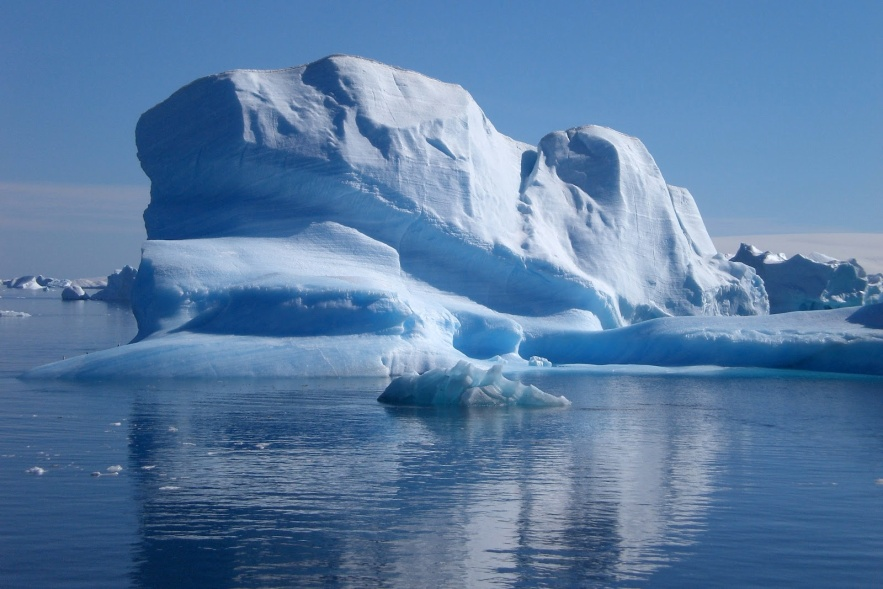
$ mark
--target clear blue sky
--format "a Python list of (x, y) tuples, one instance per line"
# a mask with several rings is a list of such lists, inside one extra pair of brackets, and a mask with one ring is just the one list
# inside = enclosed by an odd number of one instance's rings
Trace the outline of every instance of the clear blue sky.
[(306, 63), (332, 53), (358, 54), (417, 71), (467, 88), (501, 132), (533, 144), (550, 131), (591, 123), (609, 126), (643, 139), (669, 182), (691, 189), (712, 235), (829, 232), (881, 232), (883, 207), (883, 4), (880, 0), (696, 2), (661, 1), (485, 2), (193, 1), (0, 2), (0, 278), (34, 272), (58, 276), (101, 275), (125, 263), (137, 264), (142, 233), (140, 214), (147, 203), (148, 180), (139, 169), (133, 133), (139, 115), (194, 78), (236, 68), (278, 68)]

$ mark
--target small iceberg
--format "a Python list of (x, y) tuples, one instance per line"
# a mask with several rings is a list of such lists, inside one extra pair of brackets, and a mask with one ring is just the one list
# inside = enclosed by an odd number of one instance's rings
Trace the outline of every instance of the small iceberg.
[(62, 300), (69, 301), (74, 301), (87, 300), (90, 298), (88, 294), (86, 294), (83, 288), (75, 284), (71, 284), (63, 289), (61, 296)]
[(570, 401), (564, 397), (549, 394), (532, 385), (525, 385), (519, 382), (509, 380), (502, 376), (502, 365), (495, 365), (486, 371), (465, 361), (460, 361), (451, 369), (432, 369), (420, 375), (414, 373), (404, 375), (393, 380), (379, 397), (379, 402), (397, 405), (438, 406), (503, 406), (553, 407), (571, 406)]

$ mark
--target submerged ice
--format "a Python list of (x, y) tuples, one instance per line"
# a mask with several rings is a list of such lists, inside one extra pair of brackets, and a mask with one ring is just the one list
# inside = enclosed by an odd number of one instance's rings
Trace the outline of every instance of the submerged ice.
[[(388, 376), (450, 367), (465, 359), (480, 369), (496, 356), (510, 363), (613, 362), (685, 362), (680, 317), (692, 317), (690, 325), (714, 334), (715, 362), (737, 364), (743, 340), (731, 335), (744, 329), (776, 333), (776, 323), (765, 324), (770, 308), (769, 292), (755, 268), (716, 253), (690, 192), (668, 184), (641, 141), (605, 127), (587, 126), (549, 133), (534, 147), (500, 135), (464, 88), (357, 57), (333, 56), (304, 66), (274, 71), (238, 70), (196, 80), (144, 114), (135, 129), (139, 160), (151, 183), (151, 202), (144, 215), (148, 237), (131, 293), (138, 324), (137, 343), (40, 369), (35, 376), (334, 376), (347, 375)], [(860, 332), (839, 315), (826, 320), (824, 334), (796, 317), (788, 338), (754, 338), (751, 358), (783, 345), (810, 358), (797, 364), (812, 367), (812, 358), (827, 355), (833, 329), (879, 350), (879, 333), (872, 328)]]

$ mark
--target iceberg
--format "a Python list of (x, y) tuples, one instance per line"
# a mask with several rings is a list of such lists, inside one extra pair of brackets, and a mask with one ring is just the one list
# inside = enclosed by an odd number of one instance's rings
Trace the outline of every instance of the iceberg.
[(864, 305), (866, 298), (872, 302), (876, 293), (874, 286), (880, 279), (876, 276), (871, 278), (871, 289), (869, 293), (869, 278), (863, 268), (855, 260), (841, 261), (816, 253), (807, 256), (798, 254), (789, 258), (758, 249), (743, 243), (735, 256), (730, 260), (751, 266), (763, 280), (769, 299), (770, 313), (781, 313), (794, 311), (828, 309)]
[(100, 289), (107, 288), (107, 277), (93, 277), (91, 278), (80, 278), (71, 280), (71, 284), (78, 286), (84, 289)]
[[(511, 366), (545, 369), (558, 363), (718, 363), (742, 366), (748, 357), (767, 366), (829, 366), (799, 355), (826, 356), (839, 340), (864, 355), (881, 351), (877, 328), (851, 323), (848, 314), (770, 320), (767, 288), (755, 268), (716, 253), (691, 193), (669, 184), (640, 140), (605, 127), (585, 126), (549, 133), (535, 147), (501, 135), (464, 88), (363, 58), (335, 55), (304, 66), (272, 71), (236, 70), (196, 80), (143, 114), (135, 128), (138, 157), (151, 182), (151, 200), (144, 217), (148, 237), (130, 295), (139, 331), (132, 344), (36, 369), (29, 376), (80, 378), (96, 377), (393, 376), (449, 368), (463, 361), (486, 371), (501, 357)], [(844, 365), (843, 370), (879, 372), (880, 360)], [(766, 354), (780, 346), (794, 354)]]
[(137, 270), (127, 265), (121, 269), (116, 270), (106, 278), (106, 284), (102, 290), (100, 290), (89, 297), (94, 300), (121, 302), (127, 303), (131, 301), (131, 295), (137, 273)]
[(62, 299), (68, 301), (89, 300), (89, 295), (79, 285), (71, 284), (63, 289), (61, 296)]
[(37, 276), (29, 275), (15, 278), (4, 281), (4, 285), (8, 288), (12, 289), (27, 290), (44, 290), (49, 287), (44, 284), (45, 280), (42, 276)]
[(418, 375), (414, 373), (394, 378), (377, 400), (383, 403), (398, 405), (480, 407), (484, 406), (563, 407), (570, 406), (570, 401), (562, 396), (557, 396), (546, 393), (536, 387), (509, 380), (502, 376), (502, 365), (496, 365), (487, 370), (483, 370), (465, 361), (460, 361), (451, 369), (433, 369)]

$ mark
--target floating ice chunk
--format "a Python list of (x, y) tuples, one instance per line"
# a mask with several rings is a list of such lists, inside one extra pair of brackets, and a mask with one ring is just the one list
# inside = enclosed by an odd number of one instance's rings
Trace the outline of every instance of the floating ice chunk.
[(0, 310), (0, 317), (30, 317), (30, 314), (23, 312), (14, 311), (10, 310)]
[(44, 277), (40, 276), (27, 275), (4, 281), (4, 285), (8, 288), (12, 289), (31, 290), (39, 290), (44, 289), (44, 285), (39, 282)]
[(64, 288), (61, 294), (61, 298), (64, 300), (89, 300), (89, 295), (85, 293), (82, 287), (72, 284)]
[(117, 474), (123, 470), (123, 467), (119, 465), (115, 465), (107, 468), (106, 470), (108, 473), (112, 473)]
[(572, 403), (564, 397), (547, 394), (536, 387), (509, 380), (501, 375), (502, 365), (496, 365), (485, 371), (465, 361), (460, 361), (453, 368), (429, 370), (421, 375), (413, 374), (404, 375), (392, 381), (378, 399), (378, 401), (391, 404), (429, 406), (453, 405), (468, 406), (568, 406)]
[(529, 366), (548, 367), (554, 366), (548, 359), (539, 356), (531, 356), (528, 362)]
[(43, 468), (36, 466), (30, 468), (25, 471), (26, 473), (31, 474), (38, 476), (42, 475), (46, 472)]

